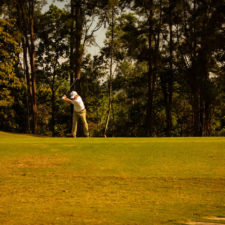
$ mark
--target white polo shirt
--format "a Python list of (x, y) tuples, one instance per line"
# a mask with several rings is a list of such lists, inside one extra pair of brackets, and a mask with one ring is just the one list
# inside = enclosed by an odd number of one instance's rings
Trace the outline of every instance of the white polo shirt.
[(79, 95), (76, 99), (72, 100), (72, 105), (73, 103), (75, 112), (80, 112), (85, 109), (85, 107), (81, 97)]

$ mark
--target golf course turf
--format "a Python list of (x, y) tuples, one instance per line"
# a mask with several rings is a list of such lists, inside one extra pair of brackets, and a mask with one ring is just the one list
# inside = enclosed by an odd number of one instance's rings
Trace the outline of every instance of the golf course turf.
[(201, 138), (53, 138), (0, 132), (0, 224), (5, 225), (93, 225), (97, 224), (106, 225), (128, 225), (187, 224), (191, 222), (209, 222), (209, 217), (211, 223), (225, 224), (225, 138), (221, 137)]

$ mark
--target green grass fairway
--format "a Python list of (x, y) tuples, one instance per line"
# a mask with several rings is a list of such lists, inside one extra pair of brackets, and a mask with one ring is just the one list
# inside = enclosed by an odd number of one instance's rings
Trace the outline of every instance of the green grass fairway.
[(94, 225), (98, 224), (105, 225), (131, 225), (184, 224), (196, 221), (225, 224), (225, 138), (94, 138), (52, 138), (38, 137), (0, 132), (0, 225)]

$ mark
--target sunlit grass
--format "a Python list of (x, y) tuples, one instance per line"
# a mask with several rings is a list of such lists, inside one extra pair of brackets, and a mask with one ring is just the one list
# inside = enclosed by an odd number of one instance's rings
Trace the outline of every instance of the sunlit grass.
[(9, 225), (45, 225), (52, 224), (56, 225), (105, 224), (134, 224), (138, 225), (173, 224), (183, 224), (187, 221), (202, 221), (207, 217), (225, 217), (225, 138), (94, 138), (47, 138), (5, 133), (1, 132), (0, 137), (0, 224)]

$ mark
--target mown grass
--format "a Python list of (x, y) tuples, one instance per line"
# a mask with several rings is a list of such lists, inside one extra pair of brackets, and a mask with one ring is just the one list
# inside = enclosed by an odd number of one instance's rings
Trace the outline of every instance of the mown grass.
[(0, 224), (7, 225), (79, 225), (83, 224), (122, 225), (128, 224), (132, 225), (183, 224), (187, 221), (202, 221), (207, 217), (225, 217), (225, 138), (94, 138), (47, 138), (5, 133), (0, 132)]

